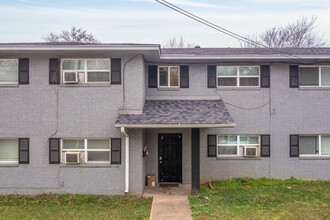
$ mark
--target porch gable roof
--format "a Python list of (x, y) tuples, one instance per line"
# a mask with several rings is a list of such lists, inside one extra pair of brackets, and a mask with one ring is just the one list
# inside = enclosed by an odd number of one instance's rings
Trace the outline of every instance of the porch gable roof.
[(142, 114), (119, 114), (115, 125), (116, 127), (147, 128), (159, 128), (164, 127), (168, 128), (183, 127), (189, 128), (222, 127), (234, 127), (235, 124), (224, 104), (221, 100), (146, 100)]

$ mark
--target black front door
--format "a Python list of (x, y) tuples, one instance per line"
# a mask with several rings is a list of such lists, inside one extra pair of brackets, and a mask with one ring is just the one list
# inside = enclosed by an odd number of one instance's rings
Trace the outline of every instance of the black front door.
[(158, 160), (159, 162), (159, 182), (182, 182), (182, 134), (159, 134), (158, 140), (159, 146), (158, 154), (159, 154)]

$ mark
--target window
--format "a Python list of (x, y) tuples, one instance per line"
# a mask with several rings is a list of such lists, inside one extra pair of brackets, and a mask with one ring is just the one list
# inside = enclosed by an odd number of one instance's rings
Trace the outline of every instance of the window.
[(0, 61), (0, 84), (18, 84), (18, 59), (3, 59), (1, 60)]
[(325, 155), (330, 155), (330, 136), (321, 135), (317, 135), (311, 136), (312, 135), (306, 136), (299, 136), (299, 154), (302, 155), (316, 155), (320, 156)]
[(260, 66), (217, 66), (217, 83), (218, 87), (259, 87), (260, 70)]
[[(217, 146), (217, 155), (220, 156), (243, 156), (243, 150), (244, 146), (256, 147), (260, 149), (260, 140), (259, 136), (255, 135), (218, 135)], [(257, 150), (258, 151), (257, 155), (259, 156), (260, 154), (260, 150)]]
[(178, 88), (180, 85), (179, 78), (180, 80), (180, 67), (178, 66), (159, 66), (158, 69), (158, 87), (173, 87)]
[(110, 59), (62, 59), (61, 62), (62, 82), (64, 83), (70, 81), (76, 81), (80, 83), (110, 83)]
[(110, 162), (110, 140), (108, 139), (62, 139), (61, 145), (62, 153), (62, 161), (64, 164), (65, 160), (65, 153), (68, 152), (80, 152), (80, 160), (82, 163), (87, 162), (95, 163), (98, 162), (98, 163), (103, 162)]
[(0, 139), (0, 163), (18, 163), (18, 154), (19, 156), (18, 147), (18, 139)]
[(300, 66), (299, 69), (299, 85), (302, 86), (309, 86), (316, 87), (320, 86), (321, 87), (329, 87), (330, 85), (330, 67), (328, 66)]

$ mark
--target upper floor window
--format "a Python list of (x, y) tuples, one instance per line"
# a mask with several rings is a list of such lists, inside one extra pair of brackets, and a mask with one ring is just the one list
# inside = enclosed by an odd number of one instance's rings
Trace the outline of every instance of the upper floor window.
[(110, 83), (110, 59), (62, 59), (61, 62), (62, 83)]
[(18, 59), (1, 59), (0, 62), (0, 84), (18, 84)]
[(260, 140), (259, 136), (255, 135), (220, 135), (218, 136), (217, 145), (217, 155), (220, 156), (260, 156)]
[(305, 135), (303, 136), (299, 136), (299, 154), (302, 155), (311, 155), (315, 156), (330, 155), (330, 136), (320, 135)]
[(260, 66), (217, 66), (217, 83), (218, 87), (259, 87), (260, 70)]
[(329, 87), (330, 85), (330, 66), (300, 66), (299, 69), (299, 86), (306, 86), (319, 87), (317, 86), (324, 87)]
[(159, 66), (158, 69), (158, 87), (162, 88), (163, 87), (179, 88), (180, 86), (180, 67), (178, 66)]
[(18, 139), (0, 139), (0, 163), (18, 163), (18, 154), (19, 156), (18, 147)]

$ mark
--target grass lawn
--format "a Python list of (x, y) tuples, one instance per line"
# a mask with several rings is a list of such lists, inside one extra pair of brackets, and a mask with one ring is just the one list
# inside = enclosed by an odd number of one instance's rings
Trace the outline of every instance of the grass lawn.
[(129, 196), (111, 196), (89, 195), (85, 195), (75, 194), (77, 195), (65, 194), (61, 195), (55, 194), (43, 194), (35, 196), (16, 196), (12, 195), (8, 196), (0, 196), (0, 219), (62, 219), (148, 219), (149, 217), (151, 206), (151, 199)]
[(207, 185), (201, 187), (201, 191), (200, 195), (189, 197), (190, 205), (194, 219), (286, 219), (330, 219), (330, 181), (308, 181), (298, 180), (293, 178), (286, 180), (269, 179), (263, 178), (259, 179), (245, 178), (238, 178), (229, 180), (212, 182), (214, 190), (209, 189)]

